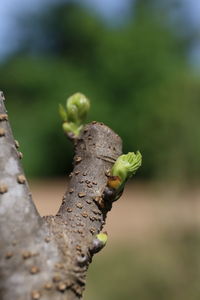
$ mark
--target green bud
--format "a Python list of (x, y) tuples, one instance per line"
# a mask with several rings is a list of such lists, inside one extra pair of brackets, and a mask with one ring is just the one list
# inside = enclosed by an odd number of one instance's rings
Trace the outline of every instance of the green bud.
[(108, 238), (106, 233), (101, 233), (97, 234), (95, 238), (93, 240), (90, 247), (89, 248), (90, 252), (93, 254), (98, 252), (102, 249), (103, 249), (106, 244), (107, 240), (107, 238)]
[(108, 235), (106, 233), (100, 232), (102, 233), (97, 234), (96, 237), (103, 245), (104, 247), (107, 241), (108, 237)]
[(81, 130), (83, 126), (81, 125), (77, 127), (78, 126), (74, 123), (70, 122), (64, 122), (62, 126), (65, 133), (68, 134), (73, 133), (73, 134), (76, 138), (80, 133)]
[(66, 110), (60, 103), (59, 108), (59, 113), (63, 122), (63, 129), (66, 134), (72, 134), (76, 137), (78, 137), (83, 127), (83, 123), (85, 120), (90, 107), (90, 103), (88, 99), (82, 94), (80, 93), (76, 93), (67, 99), (66, 106)]
[(90, 103), (88, 99), (84, 95), (80, 93), (76, 93), (67, 99), (67, 103), (66, 104), (68, 120), (77, 124), (78, 125), (82, 124), (85, 120), (90, 107)]
[(63, 121), (67, 121), (67, 114), (65, 109), (62, 104), (59, 104), (59, 114), (60, 116)]
[(125, 183), (127, 179), (134, 175), (138, 168), (141, 166), (142, 162), (142, 156), (140, 152), (138, 151), (137, 150), (136, 154), (133, 152), (129, 152), (128, 154), (119, 156), (116, 161), (112, 168), (111, 173), (112, 176), (119, 176), (123, 184)]

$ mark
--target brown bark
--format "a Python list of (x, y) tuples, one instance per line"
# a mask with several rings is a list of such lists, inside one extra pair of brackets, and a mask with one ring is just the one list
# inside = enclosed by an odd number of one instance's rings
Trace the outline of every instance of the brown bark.
[(85, 284), (86, 271), (94, 253), (100, 249), (95, 237), (101, 230), (105, 222), (106, 216), (112, 205), (112, 199), (105, 199), (104, 194), (107, 182), (106, 172), (110, 170), (115, 160), (121, 154), (122, 140), (109, 128), (101, 123), (94, 122), (85, 126), (80, 138), (73, 140), (75, 148), (74, 169), (71, 175), (69, 187), (64, 196), (62, 204), (56, 216), (41, 217), (34, 206), (27, 182), (20, 163), (21, 154), (17, 151), (18, 144), (14, 141), (4, 104), (4, 95), (0, 92), (0, 250), (0, 300), (7, 300), (50, 299), (63, 300), (81, 299)]

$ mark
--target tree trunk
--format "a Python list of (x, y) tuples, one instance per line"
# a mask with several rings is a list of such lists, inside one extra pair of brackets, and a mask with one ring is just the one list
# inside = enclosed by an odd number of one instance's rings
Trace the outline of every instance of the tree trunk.
[(105, 200), (104, 193), (107, 183), (106, 173), (110, 170), (117, 157), (121, 155), (122, 145), (120, 137), (102, 123), (93, 122), (85, 126), (79, 138), (73, 140), (75, 148), (74, 169), (70, 177), (69, 187), (64, 196), (62, 204), (57, 214), (52, 216), (41, 217), (34, 206), (27, 182), (20, 163), (21, 154), (18, 150), (18, 144), (13, 137), (4, 104), (4, 96), (0, 91), (0, 250), (0, 300), (27, 300), (31, 299), (54, 300), (70, 300), (81, 299), (85, 286), (86, 272), (94, 254), (101, 249), (96, 236), (102, 229), (108, 212), (111, 208), (113, 202)]

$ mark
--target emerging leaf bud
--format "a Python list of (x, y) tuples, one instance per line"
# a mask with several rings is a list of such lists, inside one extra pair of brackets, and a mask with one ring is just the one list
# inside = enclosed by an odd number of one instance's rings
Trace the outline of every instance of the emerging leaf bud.
[(66, 106), (66, 110), (60, 103), (59, 108), (59, 113), (61, 118), (63, 122), (63, 129), (65, 133), (69, 136), (71, 136), (78, 137), (83, 127), (83, 124), (87, 116), (90, 107), (90, 103), (88, 99), (82, 94), (80, 93), (76, 93), (67, 99)]
[(126, 183), (124, 182), (133, 175), (134, 175), (137, 170), (141, 165), (142, 163), (142, 156), (140, 152), (138, 151), (137, 150), (136, 154), (133, 152), (129, 152), (128, 154), (119, 156), (116, 161), (112, 168), (111, 173), (112, 176), (117, 176), (121, 179), (122, 183)]
[(59, 104), (59, 114), (60, 116), (63, 121), (67, 121), (67, 114), (65, 109), (62, 104)]
[(108, 236), (106, 232), (100, 232), (100, 233), (96, 235), (96, 237), (103, 245), (104, 247), (107, 241), (108, 237)]
[(78, 125), (82, 124), (85, 120), (87, 116), (87, 114), (90, 108), (90, 103), (88, 99), (83, 94), (79, 93), (75, 93), (75, 94), (68, 98), (67, 101), (66, 106), (67, 110), (68, 120), (77, 124)]
[(90, 252), (93, 254), (99, 252), (106, 244), (108, 237), (106, 232), (102, 233), (102, 232), (98, 234), (97, 234), (95, 238), (92, 242), (92, 244), (90, 248)]

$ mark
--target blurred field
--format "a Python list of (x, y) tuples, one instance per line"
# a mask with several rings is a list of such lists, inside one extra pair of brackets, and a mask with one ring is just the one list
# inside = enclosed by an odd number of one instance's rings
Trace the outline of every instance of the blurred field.
[[(99, 254), (95, 256), (94, 261), (89, 270), (87, 290), (86, 289), (84, 300), (131, 299), (147, 300), (160, 299), (173, 300), (177, 299), (188, 300), (200, 299), (200, 288), (199, 284), (200, 272), (200, 218), (199, 214), (200, 208), (200, 188), (180, 187), (155, 183), (148, 184), (144, 183), (135, 183), (128, 185), (122, 198), (114, 204), (113, 210), (109, 213), (105, 229), (109, 232), (109, 239), (106, 248)], [(32, 189), (35, 202), (41, 214), (54, 214), (57, 210), (67, 185), (66, 181), (61, 179), (42, 181), (34, 181), (30, 184)]]
[[(154, 183), (155, 184), (135, 183), (127, 186), (121, 200), (115, 203), (112, 210), (108, 215), (106, 229), (110, 235), (109, 239), (111, 243), (122, 239), (127, 240), (128, 238), (130, 242), (141, 242), (154, 236), (165, 230), (177, 230), (183, 227), (200, 226), (200, 189), (196, 188), (191, 189), (172, 186), (167, 187)], [(67, 187), (67, 181), (62, 179), (56, 179), (54, 180), (48, 180), (32, 181), (31, 183), (32, 193), (37, 207), (42, 215), (56, 213), (61, 202), (62, 197)]]

